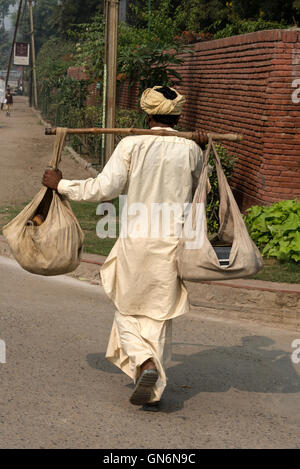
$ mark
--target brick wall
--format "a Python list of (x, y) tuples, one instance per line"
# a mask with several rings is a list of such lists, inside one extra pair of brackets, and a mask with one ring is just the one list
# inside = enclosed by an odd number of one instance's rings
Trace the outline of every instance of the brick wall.
[[(271, 30), (194, 44), (194, 54), (186, 54), (184, 63), (177, 68), (183, 79), (180, 89), (187, 99), (181, 121), (181, 125), (188, 130), (201, 129), (212, 131), (243, 133), (244, 137), (243, 143), (223, 143), (238, 159), (231, 184), (242, 210), (254, 204), (269, 204), (282, 199), (300, 198), (300, 104), (292, 101), (292, 93), (297, 91), (293, 86), (294, 80), (298, 78), (300, 87), (300, 30)], [(124, 82), (119, 89), (118, 100), (120, 107), (131, 108), (137, 107), (136, 88), (128, 88)]]
[[(88, 88), (88, 95), (86, 100), (86, 104), (89, 106), (95, 106), (100, 104), (101, 102), (98, 90), (97, 89), (97, 82), (93, 82), (95, 83), (90, 84)], [(86, 80), (86, 81), (90, 79), (88, 73), (81, 67), (69, 67), (68, 70), (67, 74), (69, 77), (79, 81), (82, 80)]]
[(117, 84), (117, 105), (125, 109), (136, 109), (137, 107), (137, 103), (138, 87), (137, 85), (129, 86), (127, 82), (122, 82)]

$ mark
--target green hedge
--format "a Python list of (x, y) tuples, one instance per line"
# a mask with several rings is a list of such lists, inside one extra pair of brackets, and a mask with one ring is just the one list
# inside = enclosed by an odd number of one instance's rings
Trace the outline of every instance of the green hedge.
[(247, 210), (247, 214), (245, 220), (251, 237), (264, 256), (276, 258), (280, 260), (300, 262), (300, 202), (296, 200), (284, 200), (269, 206), (253, 206)]

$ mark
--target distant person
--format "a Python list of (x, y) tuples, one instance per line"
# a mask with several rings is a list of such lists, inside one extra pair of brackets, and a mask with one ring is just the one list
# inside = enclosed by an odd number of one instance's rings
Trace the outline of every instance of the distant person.
[(1, 110), (3, 109), (5, 102), (5, 80), (0, 75), (0, 98)]
[(6, 116), (10, 117), (10, 114), (11, 108), (13, 104), (13, 97), (11, 93), (10, 88), (8, 88), (5, 96), (6, 104), (5, 110), (6, 112)]

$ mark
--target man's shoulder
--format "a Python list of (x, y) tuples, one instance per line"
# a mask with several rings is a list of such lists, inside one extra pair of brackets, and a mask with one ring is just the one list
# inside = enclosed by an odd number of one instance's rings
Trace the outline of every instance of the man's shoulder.
[(123, 137), (119, 143), (119, 145), (124, 145), (124, 146), (128, 145), (132, 145), (136, 143), (139, 143), (145, 135), (138, 135), (130, 136), (132, 135), (124, 137)]
[(135, 147), (141, 146), (148, 142), (148, 143), (154, 140), (160, 140), (165, 142), (169, 142), (173, 144), (176, 143), (179, 145), (183, 145), (189, 148), (193, 153), (197, 154), (202, 151), (198, 145), (197, 145), (195, 141), (181, 137), (176, 135), (176, 130), (173, 135), (167, 136), (163, 136), (147, 134), (140, 135), (128, 136), (124, 137), (119, 143), (120, 148), (127, 149), (129, 150)]
[(123, 138), (122, 139), (119, 143), (118, 145), (120, 148), (129, 150), (133, 148), (134, 147), (142, 145), (144, 143), (146, 135), (137, 135), (135, 136), (127, 136)]

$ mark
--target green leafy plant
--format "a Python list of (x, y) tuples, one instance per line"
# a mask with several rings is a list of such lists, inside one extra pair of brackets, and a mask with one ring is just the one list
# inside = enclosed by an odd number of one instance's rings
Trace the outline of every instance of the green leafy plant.
[(151, 87), (157, 84), (163, 85), (174, 86), (180, 84), (181, 79), (181, 75), (174, 69), (174, 65), (178, 65), (183, 63), (184, 59), (179, 56), (180, 53), (186, 52), (185, 46), (175, 42), (167, 47), (163, 46), (158, 41), (150, 43), (146, 42), (133, 49), (131, 47), (125, 48), (121, 51), (118, 59), (120, 71), (132, 85), (138, 82), (139, 86), (139, 96), (147, 88)]
[(37, 77), (41, 87), (44, 86), (44, 81), (46, 81), (45, 87), (51, 83), (52, 87), (55, 86), (58, 80), (67, 74), (68, 67), (74, 64), (74, 56), (75, 48), (71, 41), (62, 41), (55, 37), (53, 37), (44, 43), (37, 56), (36, 66), (37, 68)]
[(103, 16), (97, 15), (92, 20), (90, 23), (80, 24), (76, 26), (73, 26), (73, 29), (69, 31), (69, 36), (76, 44), (75, 46), (76, 50), (75, 57), (76, 65), (83, 67), (94, 80), (99, 80), (103, 79), (104, 56), (105, 40), (105, 36)]
[[(261, 30), (282, 29), (288, 26), (284, 23), (262, 20), (264, 19), (260, 18), (256, 20), (244, 19), (238, 19), (232, 22), (227, 24), (224, 28), (217, 30), (214, 35), (214, 38), (217, 39), (228, 37), (230, 36), (244, 34)], [(217, 25), (213, 24), (211, 29)]]
[(266, 257), (273, 257), (281, 260), (300, 262), (300, 202), (296, 200), (284, 200), (269, 206), (252, 206), (247, 212), (245, 219), (251, 237), (262, 252)]

